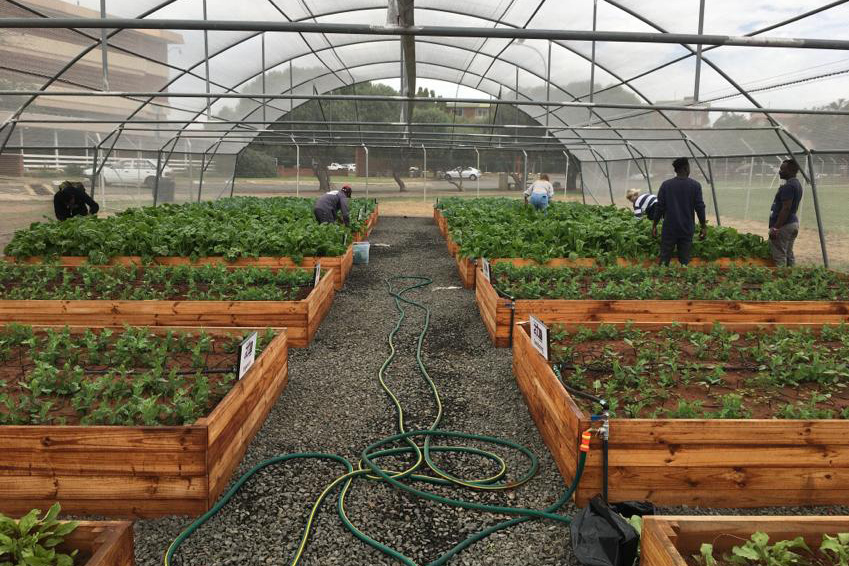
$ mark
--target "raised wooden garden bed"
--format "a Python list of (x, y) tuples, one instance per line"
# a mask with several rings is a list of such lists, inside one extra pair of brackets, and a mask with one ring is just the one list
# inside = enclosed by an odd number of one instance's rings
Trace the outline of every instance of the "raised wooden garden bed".
[[(274, 257), (240, 258), (232, 261), (228, 261), (222, 257), (204, 257), (193, 261), (187, 257), (152, 257), (152, 264), (167, 266), (190, 265), (194, 266), (215, 265), (223, 265), (229, 268), (256, 267), (263, 267), (277, 269), (290, 269), (300, 267), (311, 269), (319, 262), (323, 269), (334, 269), (334, 287), (338, 290), (342, 288), (352, 268), (353, 262), (353, 246), (349, 245), (344, 255), (332, 257), (304, 257), (301, 263), (297, 265), (290, 257)], [(73, 267), (88, 264), (88, 257), (63, 256), (56, 259), (57, 266)], [(137, 256), (119, 256), (111, 259), (107, 265), (144, 265), (143, 257)], [(40, 257), (17, 258), (6, 256), (6, 261), (28, 263), (41, 263), (45, 260)]]
[(176, 515), (197, 516), (209, 509), (225, 489), (252, 439), (288, 381), (287, 340), (285, 330), (281, 329), (240, 381), (236, 383), (209, 415), (187, 426), (69, 426), (47, 425), (0, 426), (0, 512), (11, 515), (24, 513), (34, 507), (46, 507), (58, 501), (67, 514), (145, 517)]
[[(476, 270), (478, 263), (470, 258), (464, 258), (459, 255), (459, 247), (452, 239), (445, 220), (439, 209), (434, 209), (434, 219), (445, 241), (449, 251), (454, 257), (464, 288), (475, 289), (477, 277)], [(557, 258), (544, 262), (521, 258), (491, 258), (490, 264), (509, 263), (515, 266), (579, 267), (593, 267), (599, 265), (595, 258), (578, 258), (574, 259), (562, 258)], [(694, 266), (707, 264), (723, 266), (741, 265), (752, 266), (774, 267), (774, 263), (771, 259), (753, 258), (721, 258), (711, 261), (706, 261), (699, 258), (692, 258), (690, 265)], [(652, 266), (657, 264), (657, 259), (648, 259), (638, 260), (634, 259), (618, 258), (616, 262), (617, 266)], [(671, 264), (677, 264), (677, 259), (673, 259)]]
[(763, 532), (770, 536), (770, 544), (783, 540), (791, 540), (801, 535), (811, 549), (817, 549), (823, 539), (823, 534), (833, 535), (849, 532), (849, 517), (800, 516), (652, 516), (643, 518), (641, 538), (641, 548), (640, 565), (645, 566), (688, 566), (688, 556), (699, 555), (701, 543), (714, 544), (714, 557), (729, 552), (733, 546), (740, 546), (756, 532)]
[(527, 320), (531, 314), (547, 324), (557, 323), (567, 325), (590, 323), (610, 323), (631, 322), (644, 325), (660, 326), (675, 323), (753, 323), (793, 325), (810, 325), (845, 322), (849, 321), (849, 302), (835, 301), (743, 301), (721, 300), (607, 300), (511, 299), (500, 296), (478, 267), (478, 284), (476, 288), (476, 300), (481, 316), (494, 345), (498, 347), (509, 347), (513, 344), (512, 331), (514, 322)]
[(90, 557), (83, 564), (87, 566), (134, 566), (133, 526), (131, 522), (125, 521), (80, 521), (77, 528), (70, 534), (64, 537), (64, 541), (59, 547), (60, 552), (69, 552), (73, 550), (78, 550), (80, 556)]
[(305, 299), (296, 301), (226, 301), (172, 300), (0, 300), (0, 324), (13, 322), (37, 325), (120, 327), (125, 325), (159, 327), (238, 327), (242, 328), (287, 327), (289, 346), (302, 348), (309, 345), (332, 304), (335, 293), (334, 284), (336, 270), (329, 269)]
[[(609, 496), (612, 501), (650, 500), (657, 504), (717, 507), (745, 507), (844, 504), (849, 496), (849, 420), (685, 419), (611, 419), (609, 449)], [(513, 353), (513, 371), (531, 414), (565, 481), (570, 483), (577, 468), (580, 438), (583, 431), (597, 426), (567, 392), (547, 361), (532, 346), (526, 324), (516, 325)], [(578, 505), (584, 505), (602, 489), (601, 441), (595, 436), (575, 498)], [(740, 332), (755, 325), (736, 324), (725, 327)]]
[(367, 239), (370, 234), (373, 230), (378, 220), (379, 216), (379, 205), (376, 204), (374, 210), (369, 216), (366, 221), (366, 225), (365, 229), (361, 232), (354, 232), (353, 237), (354, 241), (359, 241)]

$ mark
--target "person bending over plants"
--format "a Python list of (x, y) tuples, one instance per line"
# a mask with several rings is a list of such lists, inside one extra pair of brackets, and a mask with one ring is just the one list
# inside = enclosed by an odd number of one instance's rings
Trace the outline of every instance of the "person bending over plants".
[(322, 223), (334, 223), (337, 219), (337, 211), (341, 214), (341, 218), (345, 226), (350, 226), (350, 219), (348, 201), (351, 198), (352, 190), (350, 186), (346, 184), (339, 190), (332, 190), (326, 193), (317, 199), (314, 206), (314, 215), (317, 222)]
[(537, 210), (546, 210), (550, 201), (554, 196), (554, 190), (547, 174), (541, 174), (538, 180), (531, 184), (524, 192), (524, 198), (525, 204), (529, 203)]

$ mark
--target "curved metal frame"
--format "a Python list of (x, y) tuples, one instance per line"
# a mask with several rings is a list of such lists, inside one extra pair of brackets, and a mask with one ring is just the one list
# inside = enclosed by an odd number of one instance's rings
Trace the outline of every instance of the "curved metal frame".
[[(414, 73), (411, 77), (414, 85), (415, 76), (447, 80), (433, 71), (429, 75), (426, 70), (440, 68), (460, 73), (455, 82), (500, 98), (503, 89), (515, 93), (515, 100), (508, 101), (540, 125), (543, 135), (474, 134), (473, 131), (456, 134), (460, 138), (455, 145), (455, 130), (452, 126), (450, 133), (411, 130), (412, 112), (403, 113), (399, 130), (363, 130), (356, 97), (354, 97), (357, 130), (337, 130), (334, 134), (328, 121), (322, 122), (328, 131), (306, 130), (326, 143), (344, 143), (358, 137), (361, 145), (368, 138), (376, 143), (391, 143), (394, 135), (396, 144), (441, 143), (450, 135), (449, 147), (472, 143), (478, 148), (478, 141), (512, 139), (514, 144), (531, 143), (534, 147), (547, 147), (553, 142), (565, 150), (579, 147), (587, 151), (609, 181), (608, 161), (599, 150), (603, 146), (618, 145), (624, 148), (648, 181), (648, 173), (638, 164), (648, 157), (633, 144), (647, 141), (681, 142), (713, 188), (711, 157), (667, 111), (680, 109), (657, 105), (633, 83), (694, 56), (699, 70), (704, 63), (768, 120), (771, 127), (758, 129), (772, 131), (787, 155), (806, 155), (807, 172), (802, 170), (816, 194), (812, 154), (815, 153), (773, 116), (777, 112), (766, 108), (727, 72), (706, 54), (720, 45), (757, 45), (808, 48), (846, 49), (849, 41), (757, 38), (757, 36), (849, 2), (849, 0), (832, 1), (740, 37), (703, 36), (700, 22), (699, 34), (670, 33), (655, 21), (618, 0), (595, 0), (592, 32), (527, 29), (549, 0), (539, 0), (524, 9), (521, 22), (508, 21), (517, 0), (511, 0), (495, 15), (477, 14), (461, 5), (455, 7), (416, 6), (416, 10), (459, 15), (492, 25), (492, 28), (412, 27), (412, 11), (398, 27), (351, 26), (350, 30), (335, 24), (320, 23), (320, 19), (346, 13), (376, 11), (386, 9), (385, 0), (374, 0), (373, 5), (332, 8), (316, 14), (305, 1), (300, 2), (305, 15), (292, 19), (276, 0), (266, 1), (286, 22), (183, 22), (185, 29), (242, 29), (251, 32), (211, 53), (205, 48), (200, 62), (174, 65), (108, 42), (126, 28), (143, 19), (149, 27), (176, 25), (176, 21), (149, 19), (178, 0), (161, 0), (134, 19), (105, 19), (105, 5), (101, 4), (101, 19), (49, 18), (19, 0), (6, 0), (12, 5), (41, 17), (7, 19), (6, 27), (64, 27), (91, 41), (53, 75), (28, 73), (46, 80), (35, 93), (20, 91), (27, 99), (0, 125), (0, 153), (8, 144), (19, 121), (30, 123), (38, 119), (21, 120), (22, 114), (55, 83), (83, 86), (68, 80), (64, 74), (98, 48), (102, 49), (104, 88), (107, 88), (107, 48), (148, 61), (176, 72), (156, 93), (115, 93), (126, 99), (140, 103), (124, 118), (114, 120), (115, 126), (95, 147), (96, 153), (110, 143), (103, 164), (122, 136), (139, 129), (126, 127), (147, 107), (166, 108), (190, 116), (186, 120), (169, 120), (183, 128), (157, 129), (156, 132), (176, 132), (158, 150), (167, 153), (165, 163), (183, 138), (209, 138), (210, 145), (202, 151), (219, 151), (225, 143), (233, 151), (256, 139), (256, 135), (269, 135), (268, 126), (308, 100), (299, 98), (297, 107), (293, 98), (285, 109), (272, 103), (264, 84), (268, 72), (288, 64), (291, 76), (293, 61), (312, 55), (324, 70), (298, 83), (297, 89), (311, 83), (320, 104), (322, 97), (340, 86), (395, 77), (380, 76), (379, 67), (398, 62), (395, 58), (375, 60), (348, 66), (344, 58), (345, 49), (379, 42), (409, 41), (411, 35), (418, 44), (434, 45), (443, 50), (459, 50), (473, 54), (464, 64), (419, 61), (415, 51), (402, 49), (402, 77)], [(618, 74), (596, 58), (595, 41), (645, 41), (678, 45), (687, 52), (627, 78)], [(262, 42), (261, 71), (240, 78), (235, 84), (227, 85), (209, 80), (210, 61), (259, 36)], [(616, 88), (625, 88), (649, 107), (645, 109), (633, 108), (619, 116), (605, 116), (598, 110), (605, 105), (588, 104), (587, 122), (575, 123), (561, 112), (550, 110), (567, 106), (557, 94), (557, 102), (551, 101), (550, 92), (553, 87), (571, 103), (579, 103), (588, 96), (592, 103), (597, 94)], [(205, 114), (216, 124), (209, 108), (223, 98), (231, 98), (240, 88), (261, 76), (263, 81), (263, 93), (246, 95), (258, 105), (239, 120), (221, 121), (222, 130), (200, 132), (190, 129)], [(569, 93), (568, 87), (551, 80), (552, 44), (562, 49), (559, 55), (569, 54), (590, 63), (590, 93)], [(606, 32), (595, 30), (597, 1), (603, 1), (659, 33)], [(517, 37), (548, 39), (549, 53), (544, 76), (506, 54)], [(202, 111), (156, 100), (170, 96), (167, 89), (186, 77), (205, 80), (206, 91), (198, 96), (208, 100)], [(269, 64), (266, 59), (265, 32), (269, 29), (297, 33), (305, 48)], [(648, 113), (656, 113), (667, 126), (656, 129), (673, 132), (678, 136), (632, 137), (627, 134), (630, 128), (616, 123)], [(546, 93), (544, 102), (518, 92), (518, 71), (523, 71), (543, 82)], [(506, 80), (490, 76), (490, 71), (501, 61), (516, 70), (517, 85), (507, 85)], [(334, 43), (326, 32), (367, 33), (369, 38)], [(617, 82), (596, 91), (593, 78), (597, 67)], [(491, 37), (510, 39), (495, 55), (482, 51)], [(566, 43), (566, 40), (578, 39), (594, 43), (590, 57)], [(455, 44), (449, 38), (457, 36), (480, 37), (484, 40), (473, 48)], [(338, 85), (327, 87), (320, 95), (314, 84), (331, 76)], [(71, 26), (90, 23), (101, 29), (99, 36)], [(479, 58), (490, 58), (484, 72), (474, 73), (472, 67)], [(319, 33), (325, 45), (315, 47), (306, 34)], [(594, 137), (587, 133), (598, 127), (611, 133), (611, 137)], [(353, 70), (375, 67), (371, 76), (366, 72), (357, 78)], [(327, 54), (341, 63), (338, 69), (324, 58)], [(824, 261), (827, 262), (823, 232), (820, 224)], [(699, 92), (700, 73), (697, 71), (694, 91)], [(271, 109), (279, 115), (267, 121), (267, 111)], [(399, 104), (410, 106), (410, 93)], [(296, 84), (290, 83), (288, 94), (296, 92)], [(222, 93), (210, 93), (210, 85), (222, 90)], [(250, 118), (260, 112), (262, 123)], [(27, 73), (8, 65), (0, 68)], [(83, 94), (110, 95), (94, 90)], [(449, 127), (453, 124), (430, 124), (433, 127)], [(628, 105), (610, 105), (608, 108), (627, 108)], [(703, 14), (705, 0), (701, 0), (700, 13)], [(683, 108), (692, 111), (704, 111), (703, 108)], [(417, 63), (425, 72), (420, 74), (416, 68)], [(294, 129), (288, 135), (294, 141)]]

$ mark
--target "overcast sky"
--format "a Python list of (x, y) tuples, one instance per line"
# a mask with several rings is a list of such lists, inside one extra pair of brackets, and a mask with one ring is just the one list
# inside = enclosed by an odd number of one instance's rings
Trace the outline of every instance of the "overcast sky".
[[(802, 79), (818, 74), (839, 73), (831, 78), (754, 93), (756, 100), (769, 107), (807, 107), (825, 104), (842, 97), (849, 97), (849, 72), (849, 52), (761, 48), (723, 47), (707, 52), (706, 57), (744, 87), (754, 89)], [(528, 25), (528, 20), (539, 3), (535, 0), (417, 0), (416, 23), (420, 25), (492, 26), (494, 17), (514, 25), (546, 29), (592, 29), (592, 0), (547, 0)], [(420, 85), (433, 89), (441, 96), (479, 96), (480, 92), (457, 84), (460, 74), (446, 67), (468, 69), (491, 78), (480, 85), (484, 91), (497, 92), (497, 83), (515, 84), (515, 72), (510, 64), (493, 63), (490, 57), (473, 54), (477, 48), (493, 56), (509, 44), (507, 40), (424, 38), (418, 45)], [(742, 35), (822, 6), (825, 0), (706, 0), (705, 34)], [(607, 85), (617, 82), (615, 75), (628, 79), (687, 52), (680, 45), (622, 44), (597, 44), (597, 82)], [(667, 32), (697, 33), (699, 0), (619, 0)], [(678, 100), (693, 93), (695, 64), (692, 58), (632, 83), (643, 94), (653, 101)], [(396, 76), (398, 65), (376, 65), (393, 58), (398, 43), (385, 42), (375, 45), (338, 47), (328, 63), (335, 67), (362, 65), (356, 77)], [(767, 33), (772, 36), (816, 38), (848, 38), (849, 6), (844, 5)], [(590, 43), (567, 43), (571, 50), (555, 46), (552, 57), (551, 81), (562, 86), (589, 78)], [(208, 0), (210, 19), (277, 20), (283, 19), (268, 0)], [(212, 66), (215, 77), (231, 85), (239, 82), (240, 74), (256, 72), (248, 62), (258, 57), (258, 42), (253, 42), (216, 59)], [(384, 8), (322, 17), (322, 11), (341, 9), (347, 0), (305, 0), (320, 21), (380, 24), (386, 20)], [(529, 41), (522, 45), (512, 44), (500, 57), (519, 64), (544, 77), (547, 42)], [(601, 0), (598, 13), (598, 30), (657, 31), (654, 27)], [(186, 38), (184, 45), (171, 47), (172, 64), (198, 63), (203, 52), (200, 32), (182, 32)], [(707, 65), (702, 68), (702, 99), (734, 94), (734, 88), (716, 71)], [(269, 34), (269, 57), (284, 60), (305, 50), (303, 43), (287, 34)], [(160, 18), (201, 18), (200, 0), (179, 0), (156, 14)], [(127, 18), (154, 4), (152, 0), (135, 1), (107, 0), (108, 13)], [(308, 18), (300, 0), (274, 0), (293, 19)], [(211, 33), (210, 38), (213, 49), (246, 35), (237, 33)], [(542, 84), (533, 74), (520, 72), (520, 90)], [(446, 8), (481, 15), (483, 19), (438, 12), (438, 8)], [(71, 0), (83, 6), (99, 10), (99, 0)], [(320, 35), (308, 37), (311, 47), (320, 49), (325, 43)], [(740, 97), (715, 103), (725, 105), (745, 105)], [(355, 36), (335, 36), (332, 41), (357, 42)], [(305, 66), (321, 64), (310, 56), (298, 61)], [(478, 80), (466, 75), (463, 83), (475, 86)], [(376, 8), (386, 4), (384, 0), (372, 0)], [(353, 6), (366, 4), (362, 0), (350, 1)], [(385, 81), (398, 88), (397, 78)], [(448, 46), (433, 46), (434, 40)]]

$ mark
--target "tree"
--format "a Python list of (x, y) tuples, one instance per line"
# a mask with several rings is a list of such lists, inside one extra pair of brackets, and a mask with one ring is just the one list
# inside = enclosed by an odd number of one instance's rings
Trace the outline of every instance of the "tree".
[(721, 116), (714, 122), (714, 127), (719, 128), (738, 128), (745, 129), (751, 126), (751, 122), (745, 115), (731, 112), (722, 112)]
[(277, 169), (275, 159), (265, 153), (246, 147), (239, 155), (236, 161), (235, 168), (235, 174), (242, 177), (275, 177), (277, 174)]

